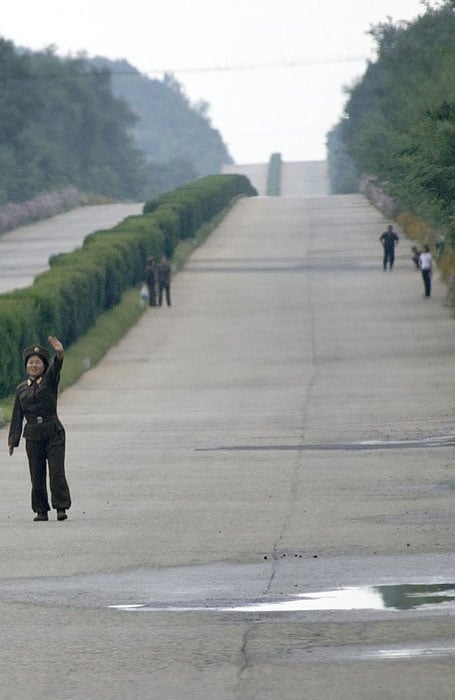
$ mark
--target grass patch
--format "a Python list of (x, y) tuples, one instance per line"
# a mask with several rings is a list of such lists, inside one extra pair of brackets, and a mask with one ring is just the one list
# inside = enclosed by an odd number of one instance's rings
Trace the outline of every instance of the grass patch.
[(100, 361), (111, 347), (115, 346), (130, 328), (135, 324), (142, 314), (145, 308), (139, 301), (139, 288), (127, 290), (119, 304), (99, 317), (87, 334), (71, 345), (65, 353), (64, 370), (62, 374), (60, 386), (61, 391), (76, 382), (81, 375)]

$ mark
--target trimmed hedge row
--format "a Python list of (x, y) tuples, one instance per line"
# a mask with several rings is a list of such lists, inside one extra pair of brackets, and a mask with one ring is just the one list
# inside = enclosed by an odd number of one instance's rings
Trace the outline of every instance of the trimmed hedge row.
[(281, 181), (282, 159), (280, 153), (275, 153), (271, 155), (268, 166), (267, 176), (266, 195), (269, 196), (281, 196)]
[(71, 253), (53, 256), (50, 260), (50, 269), (38, 276), (30, 287), (0, 296), (0, 344), (2, 348), (2, 362), (0, 366), (0, 397), (9, 396), (23, 376), (22, 349), (33, 343), (44, 343), (48, 335), (57, 335), (66, 347), (88, 331), (99, 315), (117, 304), (126, 290), (139, 284), (142, 280), (147, 257), (151, 255), (157, 259), (164, 253), (170, 258), (178, 241), (192, 236), (201, 224), (211, 219), (238, 196), (253, 196), (257, 194), (246, 177), (239, 175), (218, 175), (206, 177), (167, 193), (145, 204), (143, 215), (129, 217), (111, 229), (96, 232), (87, 236), (81, 248)]
[[(144, 205), (144, 213), (154, 213), (155, 219), (165, 233), (165, 242), (166, 254), (170, 257), (177, 241), (192, 237), (196, 230), (204, 223), (210, 220), (219, 212), (234, 198), (239, 195), (256, 196), (257, 192), (245, 176), (233, 175), (219, 175), (206, 177), (164, 194)], [(222, 188), (219, 183), (223, 182)]]

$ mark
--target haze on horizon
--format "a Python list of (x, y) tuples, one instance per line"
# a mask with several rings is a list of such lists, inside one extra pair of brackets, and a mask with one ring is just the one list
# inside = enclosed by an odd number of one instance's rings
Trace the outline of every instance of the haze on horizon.
[(164, 71), (173, 72), (192, 104), (203, 100), (210, 105), (209, 115), (237, 163), (266, 162), (272, 152), (280, 152), (285, 160), (324, 160), (326, 134), (342, 115), (345, 98), (343, 88), (362, 76), (369, 58), (374, 58), (374, 42), (368, 32), (371, 26), (391, 18), (395, 21), (413, 19), (426, 10), (420, 0), (351, 0), (343, 4), (330, 0), (322, 4), (316, 0), (283, 0), (277, 5), (257, 1), (223, 0), (216, 4), (208, 0), (170, 0), (159, 7), (152, 7), (143, 0), (130, 0), (126, 10), (124, 5), (114, 6), (106, 0), (93, 0), (77, 5), (64, 5), (58, 0), (43, 0), (39, 4), (27, 0), (19, 4), (7, 3), (2, 12), (1, 35), (19, 46), (40, 50), (53, 45), (59, 55), (86, 53), (90, 57), (98, 55), (113, 59), (125, 59), (137, 69), (153, 78), (162, 78)]

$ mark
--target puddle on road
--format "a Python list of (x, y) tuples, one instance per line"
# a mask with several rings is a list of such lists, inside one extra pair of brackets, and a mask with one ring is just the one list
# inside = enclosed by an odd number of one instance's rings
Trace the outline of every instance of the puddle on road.
[(431, 609), (443, 605), (448, 609), (455, 610), (455, 583), (438, 583), (436, 584), (411, 584), (345, 587), (339, 589), (299, 594), (284, 600), (257, 601), (242, 605), (196, 606), (159, 606), (148, 604), (109, 605), (109, 608), (128, 611), (219, 612), (261, 613), (280, 612), (327, 611), (346, 611), (361, 610), (384, 611), (388, 610), (399, 611), (419, 609)]
[[(111, 609), (134, 612), (226, 613), (248, 614), (312, 612), (323, 611), (383, 611), (405, 611), (411, 613), (417, 609), (430, 611), (442, 608), (450, 613), (455, 613), (455, 583), (437, 583), (435, 584), (408, 584), (365, 586), (353, 586), (330, 590), (298, 594), (284, 600), (272, 600), (241, 605), (193, 606), (160, 606), (148, 604), (109, 605)], [(284, 663), (293, 664), (308, 662), (326, 664), (336, 662), (389, 662), (410, 661), (423, 662), (435, 659), (439, 660), (452, 659), (455, 655), (453, 640), (441, 640), (437, 639), (425, 644), (378, 646), (372, 643), (361, 646), (354, 644), (320, 646), (316, 644), (304, 649), (294, 648), (287, 649), (284, 657), (279, 659)]]
[(361, 655), (361, 659), (365, 660), (384, 659), (382, 660), (419, 659), (426, 659), (446, 657), (451, 657), (455, 655), (455, 647), (447, 645), (446, 646), (420, 647), (391, 648), (374, 651), (365, 652)]
[(305, 649), (295, 648), (287, 650), (282, 660), (290, 664), (306, 662), (316, 663), (347, 662), (392, 661), (412, 660), (421, 661), (436, 659), (441, 660), (455, 656), (455, 647), (452, 640), (432, 640), (426, 645), (417, 643), (406, 646), (391, 645), (387, 646), (380, 646), (373, 644), (367, 644), (363, 646), (347, 644), (343, 646), (331, 645), (318, 647), (314, 646)]

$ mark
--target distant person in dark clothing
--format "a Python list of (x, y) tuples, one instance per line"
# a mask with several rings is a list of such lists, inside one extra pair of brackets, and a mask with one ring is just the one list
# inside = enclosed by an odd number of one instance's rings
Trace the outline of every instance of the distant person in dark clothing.
[(159, 306), (161, 306), (163, 297), (163, 290), (165, 292), (167, 305), (171, 306), (170, 288), (171, 278), (171, 269), (170, 264), (166, 256), (164, 254), (160, 259), (160, 261), (157, 267), (158, 289), (159, 292), (158, 301)]
[(156, 306), (156, 272), (155, 265), (153, 257), (149, 257), (147, 260), (147, 264), (145, 270), (144, 276), (148, 291), (149, 301), (149, 306)]
[(425, 293), (425, 297), (431, 297), (431, 288), (432, 266), (432, 256), (429, 247), (425, 244), (424, 250), (419, 256), (419, 264), (422, 274), (424, 285)]
[(57, 415), (57, 399), (60, 376), (64, 355), (63, 344), (54, 336), (49, 336), (48, 340), (56, 354), (51, 364), (47, 349), (39, 345), (33, 346), (24, 350), (23, 356), (27, 379), (17, 386), (8, 439), (9, 454), (12, 455), (20, 440), (24, 418), (26, 423), (23, 433), (28, 460), (32, 485), (32, 510), (36, 513), (34, 521), (48, 521), (48, 512), (50, 508), (46, 483), (48, 466), (52, 508), (57, 509), (57, 520), (62, 521), (67, 519), (66, 510), (70, 508), (71, 499), (64, 468), (65, 452), (65, 430)]
[(413, 246), (411, 247), (412, 255), (412, 260), (415, 266), (419, 271), (420, 269), (419, 259), (420, 253), (418, 249), (417, 246)]
[(383, 246), (384, 250), (383, 265), (383, 269), (386, 270), (387, 266), (388, 262), (390, 271), (393, 267), (395, 256), (395, 244), (399, 241), (399, 237), (393, 229), (393, 226), (390, 224), (385, 232), (383, 232), (379, 239)]

